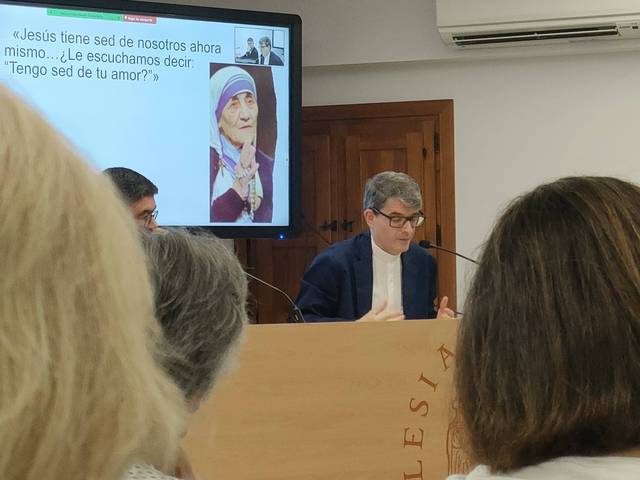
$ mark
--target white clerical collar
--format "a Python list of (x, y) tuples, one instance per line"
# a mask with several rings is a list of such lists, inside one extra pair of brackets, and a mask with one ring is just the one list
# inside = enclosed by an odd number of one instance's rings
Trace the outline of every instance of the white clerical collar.
[(377, 259), (383, 262), (387, 263), (391, 263), (399, 260), (400, 255), (393, 255), (385, 251), (377, 245), (373, 238), (373, 235), (371, 235), (371, 239), (373, 256)]

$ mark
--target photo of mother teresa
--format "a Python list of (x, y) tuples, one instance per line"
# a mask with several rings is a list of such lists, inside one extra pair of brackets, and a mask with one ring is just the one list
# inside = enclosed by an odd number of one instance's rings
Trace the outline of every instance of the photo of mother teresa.
[(226, 66), (216, 71), (210, 78), (211, 102), (210, 146), (211, 177), (210, 220), (214, 222), (236, 222), (240, 223), (261, 222), (271, 223), (273, 208), (273, 170), (274, 160), (256, 146), (259, 114), (257, 89), (254, 79), (245, 69), (235, 66)]

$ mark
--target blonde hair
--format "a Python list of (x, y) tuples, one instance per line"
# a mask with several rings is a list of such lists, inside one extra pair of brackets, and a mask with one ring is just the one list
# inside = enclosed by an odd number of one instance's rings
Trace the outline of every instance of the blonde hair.
[(137, 243), (134, 222), (105, 177), (90, 170), (47, 123), (0, 85), (0, 249), (0, 457), (0, 479), (117, 479), (133, 461), (145, 461), (166, 467), (172, 459), (183, 424), (184, 407), (181, 395), (157, 362), (159, 327), (154, 318), (152, 295), (142, 252)]

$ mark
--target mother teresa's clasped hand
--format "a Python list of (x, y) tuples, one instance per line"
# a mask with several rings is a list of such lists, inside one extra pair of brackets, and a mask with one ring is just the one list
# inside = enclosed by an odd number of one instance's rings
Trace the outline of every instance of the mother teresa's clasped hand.
[(245, 142), (241, 150), (240, 160), (236, 166), (235, 171), (236, 178), (233, 184), (233, 187), (241, 198), (247, 199), (248, 195), (248, 187), (249, 183), (254, 177), (260, 165), (255, 160), (256, 148), (249, 142)]
[(437, 312), (437, 319), (455, 319), (456, 315), (454, 311), (448, 307), (448, 296), (443, 296), (441, 300), (440, 305)]
[(355, 322), (376, 322), (397, 321), (404, 320), (404, 315), (401, 310), (390, 312), (385, 312), (387, 301), (385, 300), (381, 306), (373, 308), (367, 313), (362, 317)]

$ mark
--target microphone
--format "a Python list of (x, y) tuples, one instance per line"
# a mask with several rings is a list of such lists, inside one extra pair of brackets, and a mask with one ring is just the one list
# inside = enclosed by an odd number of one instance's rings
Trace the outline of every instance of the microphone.
[(276, 291), (286, 298), (289, 303), (292, 307), (292, 317), (293, 323), (306, 323), (306, 322), (300, 309), (299, 308), (286, 292), (275, 286), (245, 271), (245, 275), (272, 289)]
[(477, 265), (479, 262), (475, 260), (452, 250), (447, 249), (438, 245), (433, 244), (428, 240), (423, 240), (419, 242), (419, 246), (420, 246), (426, 249), (431, 249), (431, 248), (444, 251), (450, 254), (452, 254), (462, 258)]

